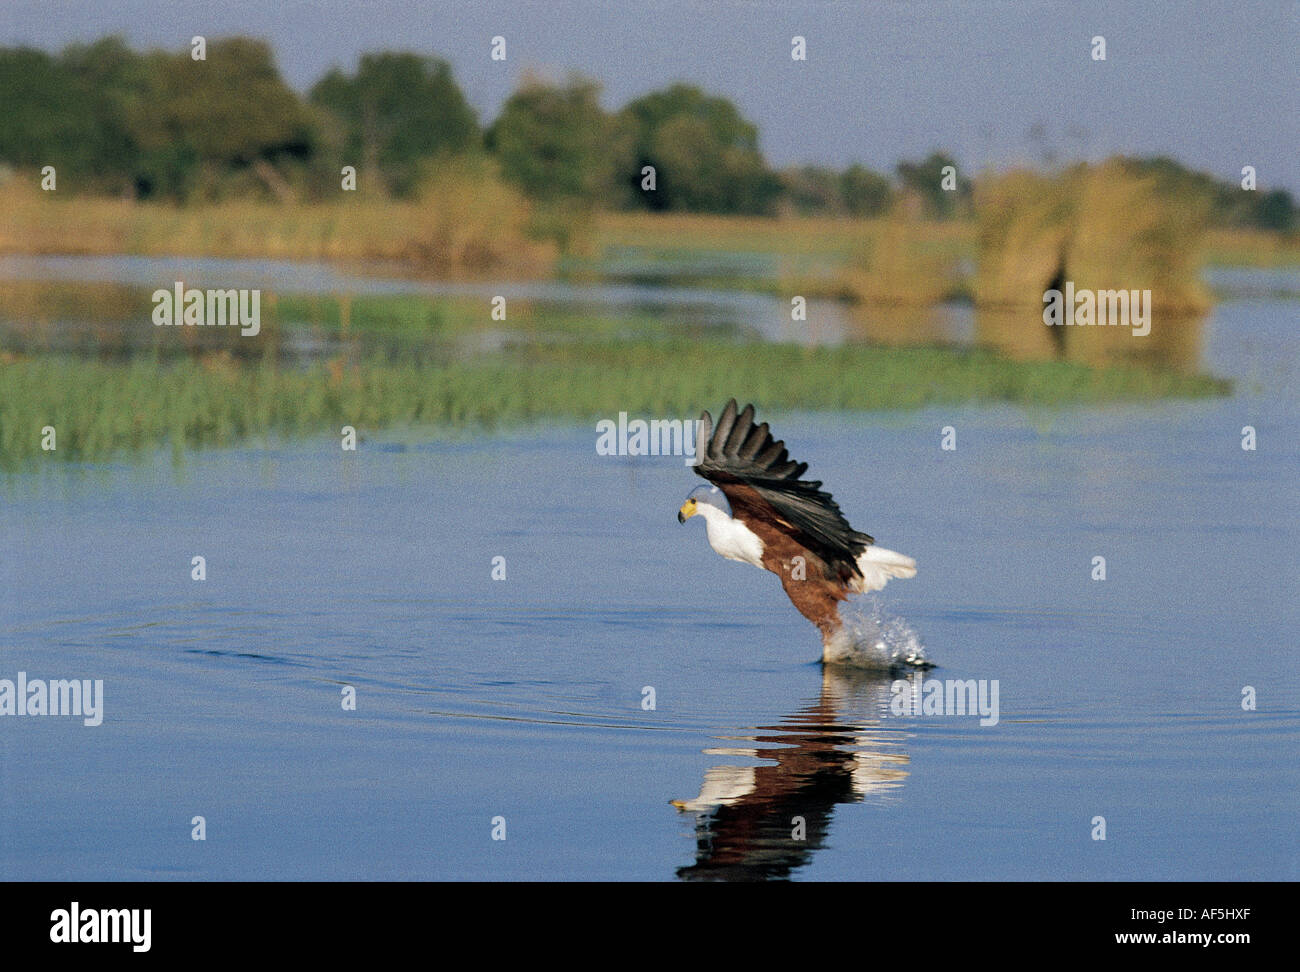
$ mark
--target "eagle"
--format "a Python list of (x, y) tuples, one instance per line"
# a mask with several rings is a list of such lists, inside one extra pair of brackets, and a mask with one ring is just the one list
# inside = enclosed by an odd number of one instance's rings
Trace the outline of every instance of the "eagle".
[(823, 642), (823, 662), (842, 661), (849, 648), (838, 606), (849, 594), (881, 590), (890, 578), (911, 578), (917, 573), (914, 559), (876, 545), (873, 536), (853, 530), (830, 494), (821, 490), (822, 482), (803, 479), (808, 463), (791, 461), (783, 440), (774, 440), (766, 423), (755, 425), (752, 404), (739, 411), (734, 397), (726, 404), (715, 426), (710, 412), (703, 412), (697, 436), (695, 471), (711, 484), (694, 488), (678, 512), (679, 524), (698, 514), (704, 518), (708, 543), (718, 555), (776, 573), (795, 608), (819, 629)]

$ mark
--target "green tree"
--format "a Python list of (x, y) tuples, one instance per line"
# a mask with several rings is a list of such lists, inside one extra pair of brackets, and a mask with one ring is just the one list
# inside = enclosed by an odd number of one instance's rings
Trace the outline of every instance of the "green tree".
[(1126, 169), (1136, 174), (1155, 177), (1163, 190), (1186, 199), (1209, 198), (1211, 207), (1211, 221), (1217, 225), (1288, 231), (1297, 225), (1296, 205), (1290, 193), (1282, 189), (1246, 191), (1236, 181), (1222, 181), (1209, 174), (1188, 168), (1168, 155), (1138, 158), (1128, 157), (1121, 160)]
[(183, 197), (196, 193), (217, 197), (232, 187), (244, 192), (256, 187), (276, 192), (284, 190), (284, 167), (304, 163), (315, 151), (316, 133), (311, 112), (281, 78), (267, 43), (238, 36), (209, 43), (206, 61), (193, 61), (188, 53), (151, 52), (147, 57), (149, 88), (147, 104), (137, 117), (137, 135), (142, 152), (140, 181), (143, 191)]
[(5, 119), (0, 128), (0, 160), (24, 166), (54, 165), (60, 176), (60, 189), (69, 192), (106, 189), (119, 191), (130, 186), (136, 153), (125, 109), (118, 96), (123, 94), (123, 75), (131, 73), (131, 61), (139, 61), (114, 38), (89, 47), (70, 48), (58, 57), (31, 48), (0, 49), (0, 91), (4, 91)]
[(839, 173), (829, 168), (809, 165), (781, 170), (778, 174), (781, 181), (783, 202), (799, 215), (842, 215), (845, 211), (841, 193)]
[(93, 169), (97, 188), (132, 195), (139, 194), (142, 157), (140, 138), (148, 112), (154, 110), (148, 60), (144, 56), (129, 49), (120, 37), (109, 37), (87, 45), (72, 45), (64, 50), (61, 60), (72, 80), (78, 103), (86, 107), (90, 116), (78, 140)]
[(1282, 231), (1291, 231), (1298, 225), (1296, 202), (1287, 190), (1277, 189), (1258, 194), (1253, 207), (1252, 223), (1259, 228)]
[(881, 215), (888, 211), (893, 201), (894, 189), (888, 177), (858, 164), (853, 164), (840, 175), (840, 190), (846, 212), (854, 217), (872, 217)]
[[(902, 189), (913, 194), (921, 200), (927, 214), (936, 218), (946, 219), (969, 211), (972, 195), (972, 182), (961, 175), (961, 169), (954, 158), (942, 152), (933, 152), (920, 162), (901, 162), (896, 167), (896, 173)], [(954, 179), (955, 188), (946, 190), (943, 186), (945, 179), (943, 170), (951, 166), (956, 172)]]
[(595, 81), (574, 75), (561, 87), (530, 78), (507, 100), (500, 115), (486, 133), (487, 146), (500, 162), (504, 176), (522, 188), (529, 196), (545, 202), (578, 201), (592, 205), (613, 204), (622, 192), (617, 179), (619, 168), (627, 168), (628, 157), (620, 127), (599, 103), (600, 87)]
[(338, 144), (334, 147), (340, 160), (382, 180), (389, 192), (405, 196), (416, 190), (424, 162), (440, 153), (467, 153), (479, 144), (481, 136), (476, 115), (457, 84), (448, 62), (411, 53), (383, 52), (362, 55), (356, 74), (351, 77), (334, 68), (310, 90), (310, 103), (330, 113), (337, 120)]
[(23, 165), (54, 165), (60, 174), (60, 190), (72, 193), (91, 191), (135, 194), (141, 163), (140, 130), (143, 113), (152, 103), (149, 70), (145, 58), (129, 49), (119, 37), (109, 37), (88, 45), (70, 45), (58, 56), (28, 49), (0, 49), (0, 90), (5, 91), (6, 119), (0, 130), (0, 160)]
[[(770, 171), (759, 151), (757, 129), (726, 99), (710, 96), (695, 86), (679, 84), (632, 101), (620, 113), (630, 132), (635, 161), (628, 179), (641, 203), (649, 208), (727, 213), (768, 213), (781, 190), (780, 178)], [(642, 167), (655, 166), (657, 187), (653, 193), (640, 190)]]
[(61, 164), (66, 156), (61, 149), (70, 145), (75, 148), (77, 125), (85, 117), (75, 117), (72, 109), (75, 103), (72, 80), (67, 71), (49, 53), (29, 48), (0, 48), (0, 91), (4, 92), (4, 122), (0, 127), (0, 160), (19, 165)]

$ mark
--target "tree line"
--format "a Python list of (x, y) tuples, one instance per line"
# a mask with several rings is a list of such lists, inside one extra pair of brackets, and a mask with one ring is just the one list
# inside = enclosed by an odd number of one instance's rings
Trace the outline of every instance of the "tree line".
[[(134, 51), (116, 36), (51, 53), (31, 48), (0, 48), (0, 88), (6, 112), (0, 124), (0, 166), (31, 168), (55, 164), (62, 188), (145, 199), (187, 201), (266, 196), (314, 200), (338, 193), (342, 166), (355, 166), (360, 190), (398, 198), (415, 196), (433, 166), (449, 156), (490, 158), (504, 178), (540, 203), (594, 207), (730, 214), (881, 215), (904, 199), (933, 219), (968, 216), (975, 192), (967, 179), (955, 160), (941, 152), (899, 164), (889, 176), (856, 163), (840, 170), (815, 165), (773, 170), (760, 152), (758, 130), (730, 101), (683, 83), (650, 92), (611, 112), (601, 107), (599, 83), (577, 75), (558, 83), (527, 76), (490, 124), (483, 125), (443, 59), (402, 52), (365, 53), (352, 74), (333, 68), (302, 97), (283, 81), (267, 42), (240, 36), (212, 41), (202, 61), (184, 51)], [(1296, 224), (1296, 203), (1285, 190), (1251, 192), (1188, 169), (1170, 158), (1128, 160), (1134, 168), (1208, 200), (1214, 221), (1226, 225), (1291, 230)]]

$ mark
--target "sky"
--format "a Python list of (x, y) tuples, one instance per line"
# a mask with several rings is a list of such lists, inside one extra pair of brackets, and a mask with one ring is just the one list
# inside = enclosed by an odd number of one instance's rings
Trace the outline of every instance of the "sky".
[[(490, 122), (526, 71), (560, 79), (575, 71), (602, 81), (607, 109), (678, 80), (732, 99), (760, 131), (760, 147), (774, 166), (809, 163), (840, 167), (856, 161), (887, 172), (898, 162), (944, 148), (969, 170), (1036, 161), (1049, 149), (1062, 159), (1097, 159), (1113, 154), (1167, 154), (1225, 180), (1239, 181), (1244, 164), (1256, 167), (1260, 188), (1284, 187), (1300, 197), (1300, 58), (1300, 0), (1116, 2), (810, 2), (610, 0), (420, 0), (0, 0), (0, 44), (58, 48), (119, 33), (134, 46), (187, 49), (191, 37), (245, 34), (269, 40), (287, 82), (304, 91), (333, 65), (352, 70), (362, 52), (398, 48), (446, 58), (483, 123)], [(791, 60), (791, 37), (806, 37), (807, 61)], [(492, 37), (506, 37), (506, 61), (490, 59)], [(1106, 61), (1092, 60), (1092, 37), (1105, 37)]]

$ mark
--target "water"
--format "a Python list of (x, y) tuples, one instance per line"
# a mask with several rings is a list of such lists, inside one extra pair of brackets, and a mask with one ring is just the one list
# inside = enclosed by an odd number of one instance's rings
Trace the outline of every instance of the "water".
[[(603, 277), (594, 281), (547, 280), (518, 282), (423, 280), (398, 275), (400, 268), (369, 265), (367, 274), (324, 263), (187, 257), (0, 255), (0, 342), (9, 350), (30, 354), (57, 351), (93, 356), (143, 354), (173, 355), (232, 348), (220, 329), (187, 329), (181, 342), (168, 330), (148, 326), (152, 292), (180, 280), (193, 287), (253, 288), (277, 295), (327, 295), (339, 298), (418, 295), (431, 301), (490, 300), (496, 296), (561, 315), (598, 316), (621, 323), (622, 337), (651, 337), (669, 333), (828, 346), (857, 342), (893, 345), (986, 346), (1017, 357), (1049, 357), (1055, 353), (1051, 333), (1067, 343), (1067, 357), (1095, 365), (1138, 361), (1184, 371), (1200, 370), (1204, 321), (1186, 318), (1142, 341), (1104, 328), (1067, 334), (1038, 327), (1039, 308), (1015, 312), (980, 309), (956, 302), (926, 307), (856, 306), (832, 299), (808, 299), (806, 320), (792, 320), (789, 298), (750, 290), (688, 285), (717, 272), (738, 283), (766, 282), (767, 262), (750, 254), (695, 254), (674, 260), (629, 259), (617, 253), (598, 264)], [(357, 333), (344, 338), (305, 321), (289, 321), (273, 343), (281, 360), (312, 362), (346, 350), (409, 354), (435, 346), (477, 353), (539, 338), (527, 310), (510, 324), (484, 323), (481, 329), (464, 335)], [(1300, 276), (1293, 269), (1209, 268), (1206, 282), (1221, 298), (1231, 301), (1265, 300), (1283, 304), (1300, 294)], [(268, 351), (269, 331), (237, 343), (234, 353), (258, 358)]]
[[(464, 442), (397, 429), (342, 453), (335, 438), (233, 449), (92, 466), (61, 464), (4, 479), (0, 510), (0, 677), (103, 679), (104, 723), (92, 728), (71, 717), (0, 717), (0, 873), (11, 879), (431, 878), (436, 879), (1295, 879), (1300, 876), (1300, 677), (1297, 670), (1297, 305), (1268, 290), (1221, 304), (1204, 333), (1204, 368), (1239, 380), (1231, 399), (1034, 413), (1008, 407), (947, 408), (897, 415), (780, 414), (774, 429), (830, 488), (854, 525), (918, 560), (919, 574), (861, 602), (890, 640), (920, 639), (939, 679), (998, 680), (1000, 717), (895, 714), (889, 678), (821, 670), (817, 632), (792, 609), (772, 576), (713, 555), (696, 520), (679, 527), (675, 510), (697, 480), (680, 458), (598, 457), (595, 429), (557, 423)], [(1240, 449), (1242, 425), (1258, 428), (1258, 451)], [(940, 428), (957, 428), (957, 451), (939, 450)], [(193, 556), (206, 557), (207, 580), (191, 580)], [(1106, 557), (1106, 581), (1092, 580), (1093, 557)], [(191, 840), (193, 817), (205, 817), (206, 841)], [(1243, 687), (1254, 687), (1258, 709), (1242, 710)], [(344, 687), (356, 689), (356, 711), (342, 709)], [(494, 557), (505, 557), (505, 580), (492, 579)], [(508, 839), (491, 840), (499, 816)]]

